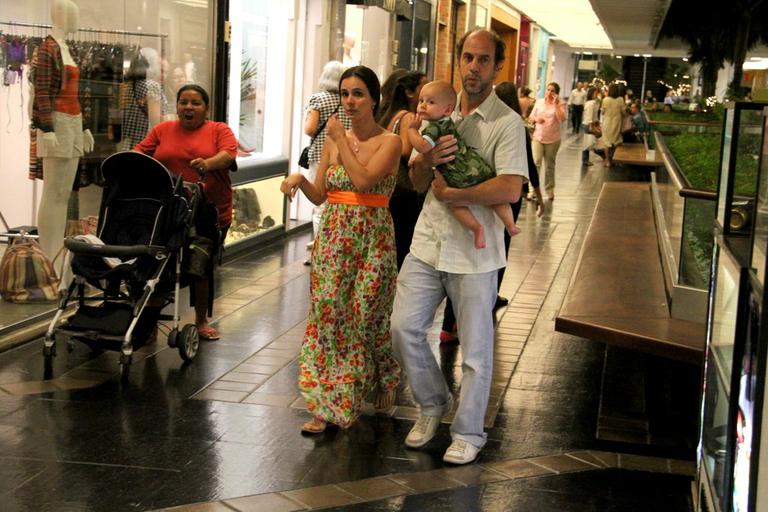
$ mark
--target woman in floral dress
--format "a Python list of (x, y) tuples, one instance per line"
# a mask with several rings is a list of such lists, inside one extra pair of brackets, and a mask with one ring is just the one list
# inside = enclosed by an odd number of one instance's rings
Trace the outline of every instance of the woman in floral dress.
[(346, 428), (352, 425), (359, 415), (364, 398), (373, 390), (377, 390), (376, 408), (385, 408), (392, 405), (401, 370), (392, 353), (389, 321), (394, 297), (396, 277), (396, 257), (392, 222), (387, 205), (394, 186), (401, 150), (400, 138), (380, 127), (375, 121), (380, 99), (380, 86), (375, 73), (366, 66), (354, 66), (343, 73), (340, 83), (341, 103), (353, 126), (346, 132), (335, 114), (327, 123), (328, 136), (314, 183), (299, 173), (288, 176), (281, 185), (281, 191), (292, 199), (299, 188), (315, 205), (327, 201), (313, 253), (310, 285), (311, 307), (300, 357), (299, 387), (313, 418), (301, 427), (306, 433), (320, 433), (329, 422)]

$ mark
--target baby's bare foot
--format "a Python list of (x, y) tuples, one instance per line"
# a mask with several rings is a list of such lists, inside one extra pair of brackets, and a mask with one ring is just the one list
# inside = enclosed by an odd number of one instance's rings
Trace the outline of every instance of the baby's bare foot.
[(521, 231), (521, 229), (516, 225), (514, 225), (506, 228), (510, 236), (514, 236), (520, 233)]

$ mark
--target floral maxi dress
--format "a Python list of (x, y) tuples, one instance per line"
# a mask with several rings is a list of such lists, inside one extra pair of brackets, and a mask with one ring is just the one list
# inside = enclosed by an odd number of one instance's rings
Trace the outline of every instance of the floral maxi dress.
[[(308, 409), (314, 416), (343, 427), (349, 427), (359, 416), (364, 398), (377, 386), (384, 391), (394, 389), (399, 383), (400, 368), (393, 355), (390, 332), (390, 319), (394, 298), (397, 274), (393, 224), (388, 208), (334, 203), (328, 203), (324, 211), (312, 255), (312, 268), (310, 280), (311, 307), (300, 356), (299, 388), (307, 403)], [(355, 191), (343, 166), (333, 165), (328, 168), (326, 182), (328, 191)], [(378, 183), (369, 193), (391, 196), (396, 177), (390, 176)]]

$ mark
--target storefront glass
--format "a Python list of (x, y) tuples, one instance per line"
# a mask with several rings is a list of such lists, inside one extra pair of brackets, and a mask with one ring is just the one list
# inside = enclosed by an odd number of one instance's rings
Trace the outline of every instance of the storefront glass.
[[(81, 160), (77, 186), (99, 185), (98, 167), (104, 158), (118, 150), (129, 149), (157, 122), (175, 117), (175, 93), (183, 83), (196, 82), (211, 92), (212, 74), (212, 43), (214, 36), (214, 0), (69, 0), (79, 11), (78, 30), (67, 36), (71, 56), (80, 69), (79, 100), (85, 128), (89, 128), (95, 139), (95, 150)], [(14, 53), (14, 65), (19, 71), (14, 80), (3, 87), (3, 105), (0, 124), (13, 127), (0, 135), (0, 199), (5, 217), (10, 225), (35, 225), (37, 204), (42, 184), (27, 179), (30, 148), (30, 104), (34, 90), (29, 80), (34, 52), (51, 32), (51, 1), (36, 0), (27, 2), (2, 2), (0, 13), (0, 30), (4, 49), (13, 45), (20, 49)], [(143, 94), (144, 85), (131, 95), (124, 81), (135, 71), (145, 81), (147, 94)], [(133, 133), (125, 124), (127, 113), (131, 106), (140, 123)], [(2, 67), (7, 68), (12, 64), (3, 57)]]
[[(382, 8), (353, 5), (346, 5), (343, 51), (343, 63), (347, 66), (364, 65), (374, 70), (381, 79), (388, 76), (391, 70), (392, 56), (390, 29), (392, 18), (392, 13)], [(400, 51), (409, 51), (409, 48), (400, 47)]]
[[(288, 66), (288, 39), (289, 7), (286, 3), (263, 0), (231, 0), (229, 16), (231, 23), (230, 54), (228, 86), (227, 122), (237, 137), (239, 146), (238, 165), (242, 171), (232, 174), (234, 189), (233, 220), (225, 244), (238, 243), (261, 233), (284, 228), (284, 196), (279, 190), (287, 165), (284, 156), (288, 151), (284, 134), (289, 122), (285, 108), (292, 90), (286, 86)], [(284, 161), (286, 165), (275, 165), (276, 160)]]
[(429, 65), (429, 58), (432, 53), (430, 43), (432, 5), (424, 0), (415, 0), (406, 15), (398, 15), (396, 26), (397, 34), (397, 67), (406, 69), (417, 70), (427, 73)]
[(231, 0), (229, 18), (232, 22), (229, 88), (228, 123), (238, 138), (242, 151), (255, 156), (275, 156), (284, 154), (283, 131), (286, 125), (285, 106), (291, 88), (286, 88), (286, 58), (288, 31), (288, 15), (285, 3), (265, 0)]
[[(238, 172), (233, 172), (233, 220), (226, 243), (250, 248), (255, 236), (284, 228), (284, 196), (278, 188), (288, 167), (290, 108), (292, 88), (286, 87), (293, 64), (290, 25), (296, 21), (295, 4), (262, 0), (231, 0), (229, 17), (231, 28), (229, 72), (224, 89), (215, 89), (224, 77), (215, 74), (217, 12), (216, 0), (31, 0), (27, 2), (0, 1), (0, 68), (6, 81), (0, 84), (0, 155), (0, 211), (10, 226), (36, 226), (44, 187), (50, 187), (50, 180), (30, 179), (30, 149), (33, 145), (30, 114), (35, 88), (29, 74), (41, 66), (32, 64), (34, 52), (52, 31), (52, 6), (56, 6), (58, 26), (69, 23), (68, 15), (76, 19), (65, 39), (79, 77), (76, 89), (84, 127), (90, 130), (95, 140), (94, 151), (76, 159), (77, 175), (69, 202), (71, 208), (61, 218), (67, 229), (66, 236), (77, 234), (80, 227), (95, 225), (102, 193), (101, 162), (114, 152), (132, 149), (156, 123), (175, 118), (176, 91), (186, 83), (198, 83), (210, 93), (211, 117), (215, 105), (227, 104), (226, 121), (239, 139)], [(0, 330), (51, 310), (51, 303), (17, 305), (0, 300)], [(132, 108), (144, 127), (131, 131), (127, 113)], [(0, 236), (0, 257), (3, 253), (7, 237)], [(139, 91), (138, 80), (147, 86)]]

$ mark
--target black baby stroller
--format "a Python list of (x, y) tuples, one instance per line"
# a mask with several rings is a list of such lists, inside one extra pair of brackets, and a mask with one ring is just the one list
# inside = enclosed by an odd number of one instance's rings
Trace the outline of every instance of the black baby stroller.
[[(48, 329), (44, 341), (45, 371), (50, 376), (57, 333), (66, 338), (69, 351), (77, 340), (93, 348), (120, 351), (120, 374), (127, 377), (133, 351), (145, 344), (160, 320), (173, 320), (168, 339), (169, 346), (178, 348), (183, 360), (193, 360), (198, 350), (199, 338), (196, 326), (190, 323), (179, 329), (179, 290), (185, 278), (182, 272), (182, 259), (192, 231), (195, 212), (202, 201), (202, 192), (199, 185), (185, 185), (180, 177), (174, 178), (163, 165), (152, 157), (134, 152), (120, 152), (108, 157), (101, 165), (106, 184), (102, 199), (96, 237), (81, 236), (67, 238), (64, 245), (71, 253), (71, 266), (74, 276), (58, 306), (58, 310)], [(63, 325), (56, 328), (70, 300), (77, 300), (77, 312)], [(160, 315), (162, 308), (174, 303), (173, 316)], [(87, 294), (87, 283), (99, 290), (95, 295)]]

